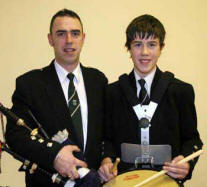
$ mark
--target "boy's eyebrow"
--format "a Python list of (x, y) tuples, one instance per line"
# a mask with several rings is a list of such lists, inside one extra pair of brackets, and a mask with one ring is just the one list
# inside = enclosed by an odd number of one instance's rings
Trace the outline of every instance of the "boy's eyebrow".
[(133, 41), (130, 43), (134, 45), (138, 44), (142, 44), (142, 41), (135, 41), (137, 40)]
[[(131, 42), (133, 43), (142, 43), (142, 40), (135, 40), (133, 41)], [(151, 40), (149, 41), (148, 42), (158, 43), (158, 41), (154, 40)]]
[(139, 40), (136, 40), (132, 41), (132, 43), (141, 43), (143, 41)]
[(158, 43), (158, 41), (153, 40), (151, 41), (148, 42), (154, 43)]

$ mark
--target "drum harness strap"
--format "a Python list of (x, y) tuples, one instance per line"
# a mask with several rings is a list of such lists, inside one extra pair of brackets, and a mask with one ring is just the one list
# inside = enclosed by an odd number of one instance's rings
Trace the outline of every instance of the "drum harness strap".
[(149, 163), (153, 164), (153, 157), (150, 156), (150, 140), (149, 129), (151, 125), (150, 123), (153, 116), (155, 112), (157, 107), (160, 103), (165, 92), (170, 82), (174, 77), (174, 75), (167, 71), (163, 73), (161, 77), (156, 84), (155, 88), (152, 94), (151, 93), (150, 101), (149, 105), (143, 105), (139, 104), (138, 99), (136, 94), (130, 85), (129, 78), (127, 74), (124, 74), (119, 77), (119, 82), (122, 90), (133, 109), (139, 121), (139, 126), (141, 129), (141, 158), (138, 158), (138, 160), (135, 160), (135, 165), (139, 163), (145, 163), (143, 164)]

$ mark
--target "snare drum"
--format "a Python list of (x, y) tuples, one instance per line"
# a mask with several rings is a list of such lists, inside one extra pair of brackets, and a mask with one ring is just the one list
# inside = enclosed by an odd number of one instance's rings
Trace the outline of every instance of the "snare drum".
[[(149, 170), (136, 170), (132, 171), (119, 175), (104, 185), (104, 187), (133, 187), (148, 178), (157, 173), (157, 171)], [(163, 175), (155, 179), (144, 185), (142, 186), (145, 187), (179, 187), (179, 184), (173, 179), (166, 175)]]

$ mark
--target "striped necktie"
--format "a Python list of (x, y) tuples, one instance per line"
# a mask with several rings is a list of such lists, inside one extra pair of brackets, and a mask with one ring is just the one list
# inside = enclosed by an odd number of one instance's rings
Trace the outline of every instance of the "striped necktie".
[(83, 136), (82, 120), (81, 115), (80, 104), (79, 100), (78, 95), (73, 82), (74, 76), (74, 74), (73, 73), (69, 73), (67, 76), (70, 81), (68, 91), (68, 105), (69, 109), (73, 124), (74, 128), (75, 128), (76, 134), (78, 138), (79, 143), (81, 147), (79, 147), (83, 150), (84, 141)]

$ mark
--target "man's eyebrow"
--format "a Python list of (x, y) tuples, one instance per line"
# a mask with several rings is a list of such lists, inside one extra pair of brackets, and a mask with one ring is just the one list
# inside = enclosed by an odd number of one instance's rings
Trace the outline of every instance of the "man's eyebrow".
[[(74, 29), (69, 31), (70, 32), (76, 32), (80, 33), (81, 31), (78, 29)], [(57, 30), (56, 33), (65, 32), (69, 32), (66, 30)]]
[(80, 33), (81, 31), (79, 29), (75, 29), (70, 31), (71, 32), (76, 32)]
[(56, 33), (64, 32), (68, 32), (65, 30), (57, 30)]

